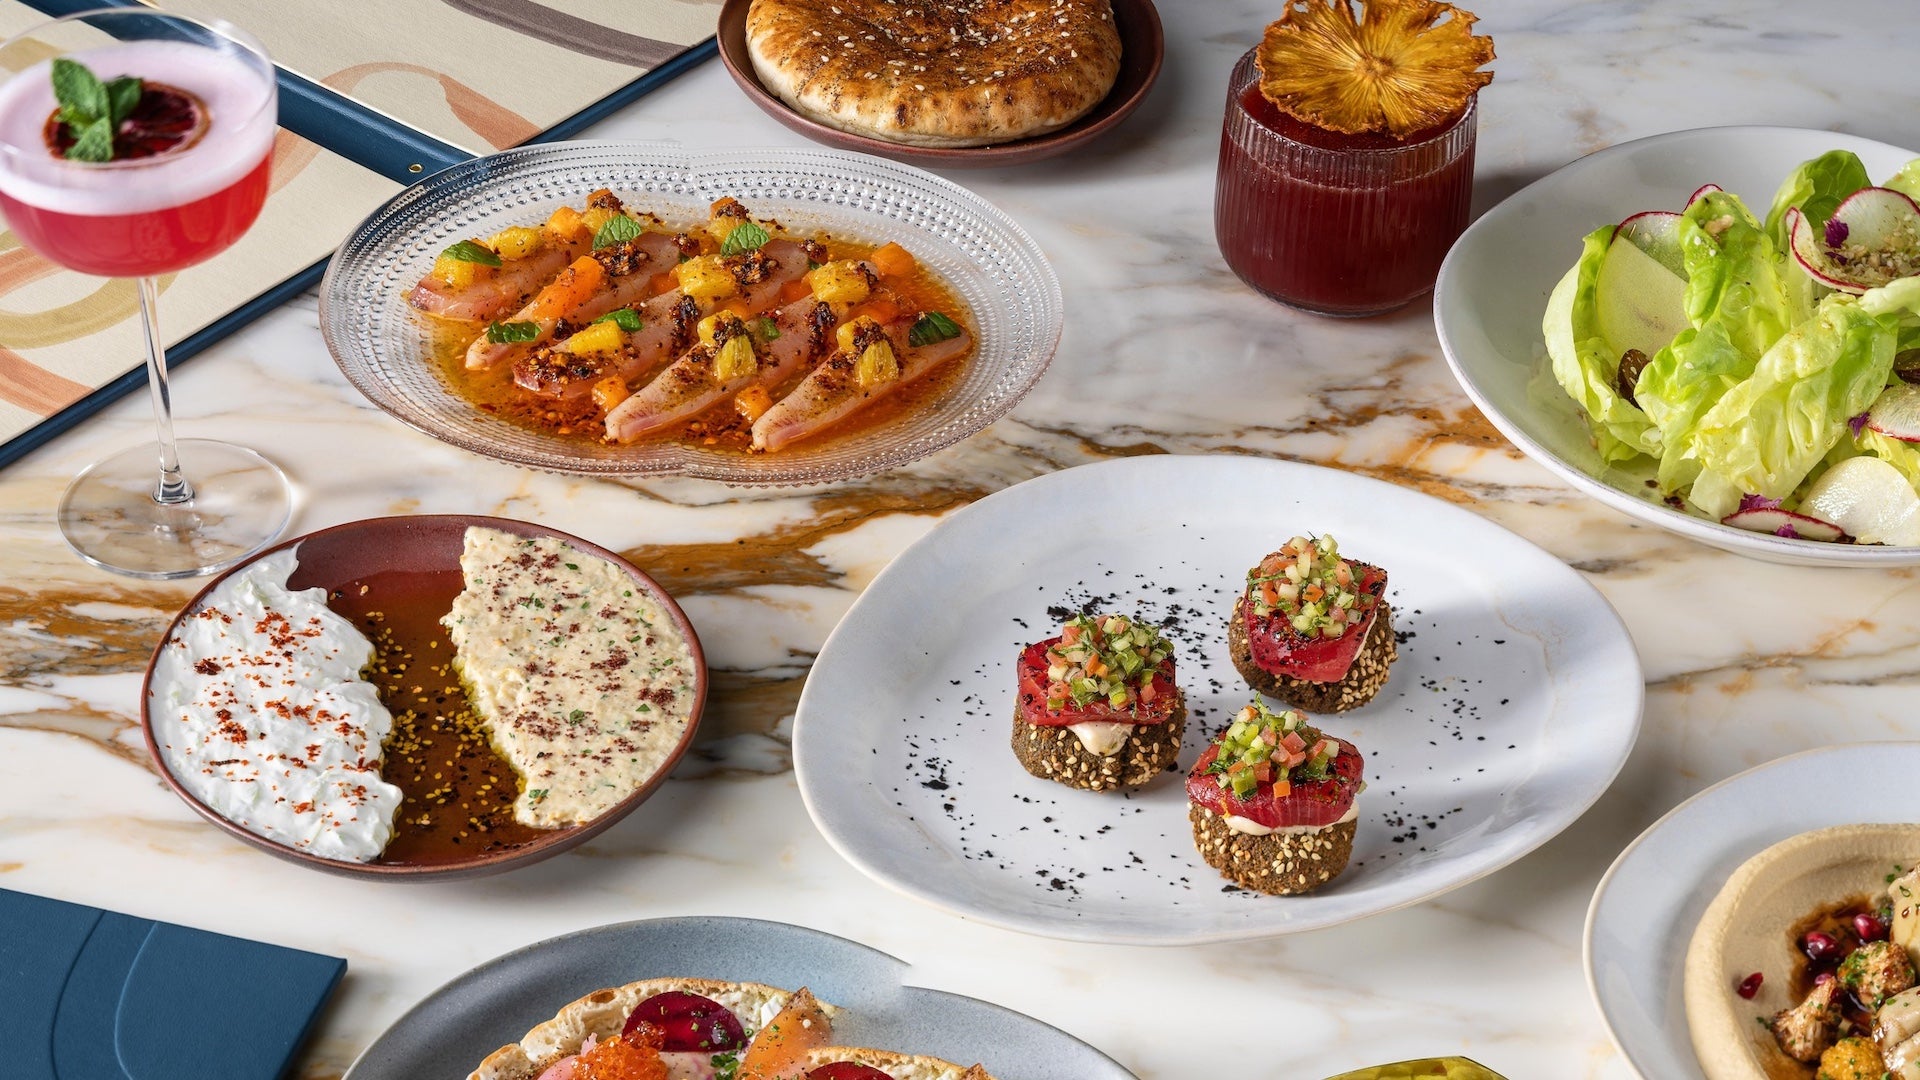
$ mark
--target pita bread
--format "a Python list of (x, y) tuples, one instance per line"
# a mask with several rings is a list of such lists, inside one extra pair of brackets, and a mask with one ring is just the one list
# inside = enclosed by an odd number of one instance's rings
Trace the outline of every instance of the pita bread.
[(902, 144), (936, 148), (992, 145), (1040, 135), (1068, 126), (1098, 104), (1110, 91), (1120, 71), (1121, 44), (1109, 0), (946, 0), (908, 5), (890, 0), (753, 0), (747, 16), (747, 41), (755, 73), (765, 87), (802, 115), (840, 130)]
[[(597, 990), (563, 1007), (554, 1018), (531, 1029), (520, 1042), (499, 1048), (469, 1074), (468, 1080), (533, 1080), (552, 1063), (578, 1052), (588, 1035), (603, 1039), (620, 1033), (633, 1009), (643, 1001), (662, 992), (679, 991), (702, 995), (732, 1010), (750, 1032), (761, 1030), (781, 1009), (793, 993), (763, 984), (672, 978), (636, 981), (617, 988)], [(830, 1015), (836, 1010), (823, 1005)]]
[(980, 1064), (964, 1067), (925, 1055), (912, 1055), (870, 1048), (846, 1047), (820, 1047), (809, 1052), (805, 1063), (809, 1070), (833, 1063), (851, 1062), (874, 1068), (897, 1080), (995, 1080)]

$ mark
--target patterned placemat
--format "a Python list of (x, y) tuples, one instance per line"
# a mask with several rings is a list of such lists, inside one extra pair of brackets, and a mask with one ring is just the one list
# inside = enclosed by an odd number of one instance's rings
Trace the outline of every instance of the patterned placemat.
[[(719, 0), (569, 0), (563, 7), (530, 0), (342, 0), (296, 4), (275, 0), (168, 0), (168, 12), (227, 20), (257, 35), (282, 69), (282, 124), (274, 147), (271, 194), (257, 224), (236, 246), (200, 266), (162, 278), (161, 322), (175, 364), (316, 281), (328, 255), (357, 223), (409, 181), (456, 159), (569, 132), (617, 101), (629, 100), (708, 53)], [(145, 381), (134, 283), (69, 272), (28, 251), (7, 230), (0, 233), (0, 467), (11, 462)], [(50, 17), (18, 0), (0, 0), (0, 39), (27, 29)], [(55, 14), (99, 4), (36, 0), (37, 6)]]

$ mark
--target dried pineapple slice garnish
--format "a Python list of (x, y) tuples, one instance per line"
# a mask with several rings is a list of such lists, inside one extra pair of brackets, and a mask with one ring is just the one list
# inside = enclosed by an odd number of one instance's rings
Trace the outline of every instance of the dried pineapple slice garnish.
[(1284, 14), (1267, 28), (1256, 57), (1262, 94), (1283, 112), (1305, 123), (1343, 134), (1389, 133), (1398, 138), (1432, 127), (1458, 113), (1493, 74), (1478, 69), (1495, 57), (1492, 39), (1471, 34), (1475, 15), (1438, 0), (1363, 0), (1357, 19), (1353, 0), (1288, 0)]

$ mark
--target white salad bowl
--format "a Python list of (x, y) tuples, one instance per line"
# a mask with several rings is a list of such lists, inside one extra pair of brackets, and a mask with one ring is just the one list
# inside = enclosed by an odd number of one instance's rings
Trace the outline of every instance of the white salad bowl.
[(1456, 241), (1440, 271), (1434, 295), (1435, 329), (1455, 378), (1487, 419), (1527, 455), (1587, 494), (1640, 521), (1734, 553), (1782, 564), (1884, 567), (1920, 564), (1920, 548), (1822, 543), (1747, 531), (1668, 507), (1646, 483), (1650, 472), (1604, 465), (1593, 446), (1586, 417), (1549, 374), (1541, 321), (1550, 292), (1580, 254), (1582, 237), (1593, 229), (1646, 209), (1682, 210), (1692, 192), (1710, 182), (1738, 195), (1751, 206), (1768, 207), (1779, 184), (1802, 162), (1836, 148), (1855, 152), (1874, 178), (1891, 175), (1917, 153), (1861, 137), (1819, 130), (1759, 126), (1698, 129), (1664, 134), (1620, 144), (1579, 159), (1523, 189), (1482, 216)]

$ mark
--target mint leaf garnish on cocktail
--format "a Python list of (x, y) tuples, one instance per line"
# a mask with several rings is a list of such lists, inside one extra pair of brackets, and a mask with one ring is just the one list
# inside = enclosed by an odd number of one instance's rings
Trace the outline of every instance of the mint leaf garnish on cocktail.
[(74, 143), (64, 151), (67, 159), (92, 162), (112, 161), (115, 134), (140, 101), (144, 88), (142, 80), (132, 76), (122, 76), (104, 83), (82, 63), (60, 56), (51, 62), (51, 79), (58, 108), (58, 120), (65, 125)]

